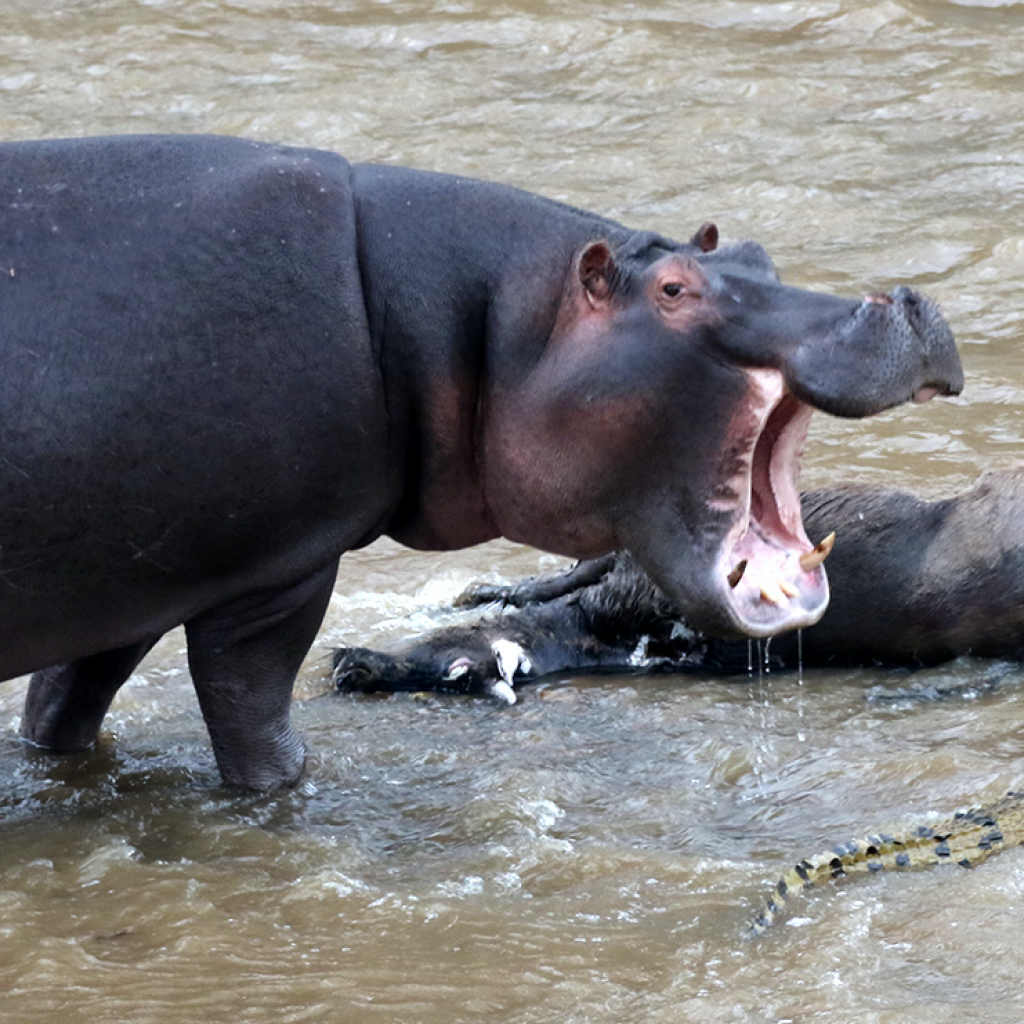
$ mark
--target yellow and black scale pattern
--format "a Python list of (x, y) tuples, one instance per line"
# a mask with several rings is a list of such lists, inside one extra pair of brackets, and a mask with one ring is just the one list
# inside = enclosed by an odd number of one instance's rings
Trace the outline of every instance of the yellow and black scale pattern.
[(778, 920), (793, 896), (820, 885), (851, 875), (867, 875), (889, 870), (909, 870), (947, 863), (968, 867), (976, 866), (1001, 849), (1024, 844), (1024, 791), (1013, 791), (988, 805), (961, 812), (932, 826), (920, 826), (908, 832), (895, 835), (879, 834), (841, 844), (801, 861), (777, 882), (762, 911), (749, 927), (754, 936), (761, 934)]

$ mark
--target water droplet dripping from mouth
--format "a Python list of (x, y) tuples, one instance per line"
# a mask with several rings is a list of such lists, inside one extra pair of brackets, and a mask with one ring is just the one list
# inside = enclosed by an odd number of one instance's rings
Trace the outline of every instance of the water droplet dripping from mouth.
[(762, 740), (753, 757), (752, 766), (753, 773), (758, 781), (758, 787), (763, 790), (765, 784), (766, 764), (765, 750), (772, 744), (769, 738), (768, 709), (771, 703), (770, 692), (765, 679), (768, 663), (767, 659), (770, 639), (764, 641), (760, 638), (755, 641), (757, 646), (756, 661), (756, 692), (754, 685), (753, 660), (753, 642), (748, 642), (748, 656), (751, 663), (749, 687), (752, 699), (752, 713), (756, 715)]
[[(797, 678), (798, 700), (798, 719), (804, 719), (804, 692), (803, 659), (802, 646), (803, 632), (802, 628), (797, 630)], [(797, 736), (799, 742), (805, 743), (805, 734), (798, 731)]]

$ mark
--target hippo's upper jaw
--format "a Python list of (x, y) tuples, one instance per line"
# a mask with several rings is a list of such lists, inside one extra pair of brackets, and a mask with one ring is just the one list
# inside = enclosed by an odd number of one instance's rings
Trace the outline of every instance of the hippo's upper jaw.
[(898, 285), (890, 295), (869, 294), (840, 321), (811, 328), (804, 337), (786, 356), (783, 365), (788, 386), (802, 399), (833, 415), (855, 418), (873, 414), (908, 401), (923, 402), (935, 396), (959, 394), (965, 382), (951, 331), (934, 301), (910, 288)]
[(728, 528), (711, 569), (710, 584), (736, 631), (756, 638), (811, 625), (823, 615), (830, 597), (823, 562), (831, 545), (831, 537), (816, 548), (809, 541), (802, 522), (796, 477), (813, 409), (788, 391), (780, 371), (749, 369), (749, 403), (735, 417), (721, 464), (723, 478), (707, 500), (710, 516), (728, 516)]

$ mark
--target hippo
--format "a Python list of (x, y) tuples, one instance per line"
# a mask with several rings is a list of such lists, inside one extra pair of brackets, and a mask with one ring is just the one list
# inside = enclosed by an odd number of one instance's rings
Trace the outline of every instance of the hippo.
[(217, 136), (127, 136), (0, 145), (0, 495), (0, 679), (32, 673), (21, 728), (28, 741), (55, 751), (80, 750), (92, 743), (115, 693), (163, 633), (184, 624), (192, 679), (224, 782), (265, 791), (296, 783), (304, 770), (305, 748), (289, 722), (291, 686), (328, 605), (340, 555), (384, 535), (421, 550), (455, 549), (502, 536), (578, 559), (627, 549), (700, 629), (761, 636), (812, 623), (826, 608), (828, 584), (803, 528), (793, 478), (812, 408), (851, 418), (962, 389), (963, 376), (950, 329), (932, 301), (907, 287), (852, 300), (783, 286), (765, 249), (750, 241), (721, 247), (711, 222), (683, 243), (503, 185), (398, 167), (350, 163), (337, 154)]
[[(775, 669), (798, 666), (927, 666), (962, 656), (1015, 659), (1024, 658), (1024, 469), (984, 473), (971, 488), (942, 500), (926, 500), (908, 491), (872, 485), (848, 485), (807, 491), (800, 497), (805, 525), (812, 532), (834, 527), (837, 537), (828, 563), (832, 602), (819, 622), (798, 635), (791, 632), (772, 638), (769, 661)], [(689, 626), (681, 609), (628, 554), (618, 552), (509, 586), (474, 584), (455, 603), (489, 608), (479, 619), (440, 628), (404, 643), (391, 653), (347, 647), (334, 653), (334, 678), (341, 691), (426, 690), (490, 694), (514, 703), (513, 685), (559, 670), (727, 673), (749, 671), (748, 643), (700, 635)]]

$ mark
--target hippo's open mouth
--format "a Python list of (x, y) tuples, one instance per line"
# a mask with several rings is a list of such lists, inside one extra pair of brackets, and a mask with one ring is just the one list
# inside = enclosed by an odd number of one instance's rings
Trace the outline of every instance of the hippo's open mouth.
[(787, 390), (782, 374), (772, 369), (746, 370), (750, 383), (749, 403), (733, 425), (724, 463), (726, 475), (709, 503), (714, 510), (732, 513), (732, 521), (715, 566), (715, 582), (739, 629), (750, 636), (765, 636), (814, 624), (826, 610), (830, 593), (822, 563), (831, 547), (831, 536), (814, 547), (804, 531), (797, 485), (798, 470), (813, 409)]

